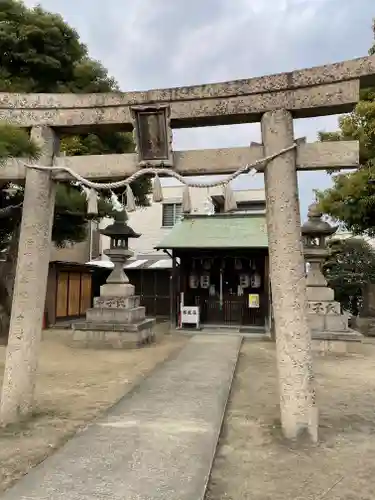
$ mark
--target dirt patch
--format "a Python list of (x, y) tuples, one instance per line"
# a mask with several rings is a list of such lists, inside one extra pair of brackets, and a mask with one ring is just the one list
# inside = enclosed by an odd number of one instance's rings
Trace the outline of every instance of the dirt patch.
[(337, 356), (333, 355), (315, 358), (314, 368), (317, 376), (318, 402), (320, 413), (320, 443), (315, 446), (292, 446), (283, 440), (280, 430), (274, 345), (266, 343), (245, 342), (243, 346), (227, 412), (225, 423), (214, 464), (206, 500), (325, 500), (369, 500), (374, 498), (375, 472), (375, 345), (367, 345), (362, 355)]
[[(179, 336), (160, 336), (155, 344), (138, 350), (90, 350), (69, 348), (62, 342), (65, 332), (52, 331), (47, 335), (48, 340), (42, 341), (36, 389), (36, 409), (32, 419), (20, 425), (0, 429), (0, 493), (64, 443), (79, 429), (118, 400), (157, 365), (186, 344), (188, 338)], [(2, 381), (5, 355), (5, 347), (0, 346), (0, 385)]]

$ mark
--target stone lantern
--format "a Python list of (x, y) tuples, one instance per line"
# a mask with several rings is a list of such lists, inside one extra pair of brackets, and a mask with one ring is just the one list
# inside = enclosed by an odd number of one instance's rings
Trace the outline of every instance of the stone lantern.
[(332, 236), (337, 230), (337, 228), (322, 220), (322, 213), (316, 204), (311, 204), (308, 210), (308, 219), (303, 225), (301, 229), (303, 241), (305, 259), (309, 264), (309, 268), (307, 274), (308, 319), (312, 333), (312, 337), (327, 340), (339, 340), (342, 338), (349, 339), (348, 334), (353, 335), (356, 333), (348, 328), (348, 319), (347, 315), (341, 314), (341, 308), (339, 303), (334, 300), (334, 290), (328, 287), (326, 280), (322, 272), (322, 266), (329, 253), (326, 242), (328, 237)]
[[(309, 264), (309, 268), (307, 276), (307, 287), (317, 288), (327, 287), (327, 283), (322, 272), (322, 266), (329, 253), (327, 246), (327, 238), (333, 235), (337, 230), (337, 228), (322, 220), (322, 213), (319, 209), (316, 203), (309, 206), (308, 211), (308, 220), (303, 224), (301, 229), (303, 241), (305, 259)], [(322, 298), (320, 289), (316, 294), (318, 300)]]
[(139, 238), (141, 235), (135, 232), (127, 223), (128, 217), (125, 210), (115, 211), (113, 212), (114, 222), (101, 231), (100, 229), (100, 234), (110, 237), (110, 249), (103, 251), (111, 260), (114, 264), (114, 268), (106, 282), (108, 284), (119, 285), (129, 283), (129, 281), (124, 271), (124, 263), (134, 254), (130, 249), (129, 251), (128, 242), (130, 238)]
[(118, 348), (139, 347), (154, 340), (154, 332), (155, 318), (145, 318), (145, 307), (140, 305), (140, 297), (135, 295), (134, 286), (130, 284), (128, 278), (124, 272), (124, 265), (128, 258), (134, 254), (128, 248), (129, 238), (138, 238), (142, 235), (136, 233), (127, 223), (128, 218), (125, 210), (113, 212), (114, 222), (99, 232), (110, 238), (110, 248), (104, 252), (114, 264), (114, 268), (104, 285), (100, 286), (100, 296), (94, 298), (94, 307), (87, 310), (86, 315), (86, 321), (73, 324), (73, 343), (84, 347), (105, 348), (111, 347)]

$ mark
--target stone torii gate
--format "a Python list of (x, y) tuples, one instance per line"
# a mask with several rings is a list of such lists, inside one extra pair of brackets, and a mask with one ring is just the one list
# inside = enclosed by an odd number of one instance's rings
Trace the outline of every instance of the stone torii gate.
[[(350, 61), (287, 73), (217, 84), (127, 93), (77, 95), (73, 94), (0, 94), (0, 119), (31, 129), (31, 135), (42, 146), (43, 152), (38, 165), (65, 165), (87, 179), (104, 181), (128, 177), (151, 163), (157, 167), (162, 163), (183, 176), (230, 174), (239, 168), (294, 145), (293, 119), (350, 112), (358, 101), (360, 88), (375, 84), (375, 57), (366, 57)], [(313, 441), (317, 440), (317, 413), (311, 356), (311, 343), (306, 311), (307, 302), (298, 195), (297, 170), (341, 169), (357, 167), (359, 161), (358, 144), (354, 142), (298, 143), (295, 150), (290, 150), (268, 162), (264, 168), (266, 192), (271, 281), (274, 313), (282, 427), (286, 437), (291, 438), (307, 433)], [(8, 423), (30, 412), (33, 404), (34, 382), (46, 289), (56, 182), (71, 180), (65, 172), (53, 172), (27, 168), (20, 159), (13, 159), (0, 169), (0, 181), (26, 182), (8, 348), (0, 412), (0, 422)], [(262, 131), (262, 144), (239, 148), (172, 152), (172, 128), (180, 128), (260, 122)], [(138, 148), (135, 154), (82, 157), (58, 157), (58, 138), (61, 133), (76, 133), (104, 129), (128, 131), (135, 130)], [(159, 130), (158, 140), (151, 141), (152, 126)]]

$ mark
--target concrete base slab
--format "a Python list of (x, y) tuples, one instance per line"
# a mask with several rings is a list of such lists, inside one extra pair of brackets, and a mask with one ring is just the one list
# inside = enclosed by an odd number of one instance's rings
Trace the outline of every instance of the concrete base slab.
[(174, 359), (169, 360), (147, 378), (130, 394), (124, 397), (106, 416), (90, 426), (28, 474), (2, 496), (1, 500), (92, 500), (96, 499), (127, 500), (203, 500), (210, 473), (242, 340), (241, 337), (220, 335), (213, 336), (200, 335), (192, 338)]

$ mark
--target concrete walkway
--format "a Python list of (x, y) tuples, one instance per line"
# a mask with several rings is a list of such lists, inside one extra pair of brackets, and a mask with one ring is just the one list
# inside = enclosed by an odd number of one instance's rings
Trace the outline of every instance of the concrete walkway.
[(102, 418), (90, 426), (21, 480), (2, 496), (1, 500), (196, 500), (203, 499), (220, 431), (223, 415), (228, 397), (241, 343), (241, 337), (219, 335), (215, 336), (200, 335), (192, 338), (179, 354), (165, 363), (140, 384), (134, 391), (126, 396)]

